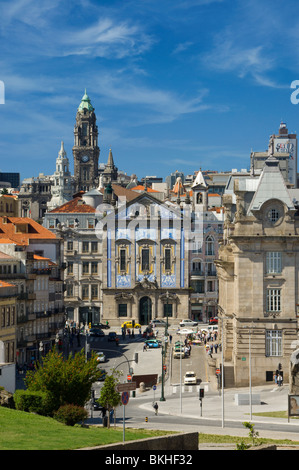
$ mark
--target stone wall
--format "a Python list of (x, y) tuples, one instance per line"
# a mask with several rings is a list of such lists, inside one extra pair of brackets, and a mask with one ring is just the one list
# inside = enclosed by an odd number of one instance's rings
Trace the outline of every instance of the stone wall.
[(174, 434), (145, 439), (130, 441), (122, 443), (111, 444), (102, 446), (83, 448), (77, 450), (89, 450), (93, 451), (106, 450), (116, 451), (117, 450), (130, 450), (169, 451), (176, 450), (174, 451), (185, 450), (198, 450), (198, 432), (193, 432), (191, 433), (186, 433)]

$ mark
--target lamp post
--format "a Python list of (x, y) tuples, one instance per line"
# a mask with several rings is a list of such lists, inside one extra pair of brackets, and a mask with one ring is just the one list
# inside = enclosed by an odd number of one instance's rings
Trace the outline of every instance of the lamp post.
[(164, 351), (165, 345), (162, 344), (162, 349), (161, 353), (162, 359), (162, 377), (161, 390), (161, 394), (160, 401), (165, 401), (164, 392), (164, 360)]
[(166, 295), (166, 315), (167, 317), (165, 329), (165, 336), (168, 335), (168, 326), (169, 328), (168, 319), (169, 313), (168, 309), (169, 301), (168, 303), (169, 299), (169, 293), (167, 290)]

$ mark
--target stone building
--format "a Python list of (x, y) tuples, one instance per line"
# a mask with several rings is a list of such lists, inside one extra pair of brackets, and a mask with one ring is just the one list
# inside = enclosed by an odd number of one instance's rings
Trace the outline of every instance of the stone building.
[(51, 187), (53, 183), (53, 179), (51, 176), (47, 176), (42, 173), (40, 173), (38, 177), (27, 178), (23, 180), (18, 196), (19, 204), (19, 217), (29, 217), (36, 221), (41, 221), (44, 215), (47, 210), (47, 205), (51, 199), (52, 196), (51, 191)]
[(210, 318), (217, 316), (218, 308), (218, 282), (216, 268), (214, 263), (218, 256), (218, 250), (219, 242), (222, 238), (223, 228), (223, 210), (221, 207), (217, 208), (210, 208), (208, 204), (208, 186), (201, 171), (199, 171), (191, 187), (192, 221), (192, 232), (197, 234), (197, 236), (190, 246), (189, 268), (190, 284), (190, 312), (191, 318), (197, 321), (201, 321), (208, 322)]
[[(55, 343), (56, 335), (64, 326), (65, 320), (63, 297), (63, 280), (61, 274), (61, 241), (51, 232), (29, 218), (11, 217), (1, 217), (0, 222), (0, 279), (16, 287), (17, 293), (15, 317), (16, 333), (16, 342), (14, 347), (17, 361), (20, 365), (30, 362), (32, 357), (38, 358), (40, 347), (45, 354)], [(6, 316), (6, 322), (12, 316)]]
[(271, 145), (260, 177), (241, 178), (234, 181), (234, 194), (224, 194), (223, 199), (225, 214), (223, 242), (219, 250), (219, 258), (216, 262), (219, 281), (219, 329), (223, 334), (222, 341), (224, 349), (225, 378), (229, 378), (229, 372), (233, 372), (231, 384), (237, 386), (247, 386), (250, 374), (253, 386), (273, 381), (273, 376), (280, 365), (286, 382), (289, 378), (289, 364), (293, 342), (297, 339), (298, 323), (298, 287), (299, 250), (298, 233), (299, 229), (298, 190), (288, 189)]
[[(14, 363), (16, 360), (16, 348), (17, 326), (16, 307), (17, 309), (17, 287), (13, 284), (0, 280), (0, 343), (2, 342), (4, 349), (4, 363)], [(1, 264), (1, 258), (4, 258), (0, 252), (0, 266)]]

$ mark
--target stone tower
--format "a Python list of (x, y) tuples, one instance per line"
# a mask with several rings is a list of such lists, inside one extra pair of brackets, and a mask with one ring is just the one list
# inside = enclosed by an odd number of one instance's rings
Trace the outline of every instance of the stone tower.
[(74, 145), (73, 149), (74, 163), (74, 175), (76, 188), (76, 191), (87, 191), (98, 186), (98, 166), (100, 150), (98, 146), (98, 128), (96, 124), (96, 116), (92, 105), (90, 99), (85, 90), (85, 93), (78, 108), (76, 116), (76, 123), (74, 129)]
[(47, 203), (48, 211), (54, 210), (54, 209), (71, 200), (74, 192), (74, 182), (69, 169), (69, 161), (66, 152), (64, 148), (64, 141), (61, 142), (61, 147), (56, 160), (56, 170), (53, 176), (53, 184), (51, 187), (51, 192), (52, 196), (51, 200)]

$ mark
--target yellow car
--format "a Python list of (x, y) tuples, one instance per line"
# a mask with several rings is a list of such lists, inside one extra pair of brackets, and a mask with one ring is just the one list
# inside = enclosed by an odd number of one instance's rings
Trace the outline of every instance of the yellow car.
[(134, 322), (134, 327), (133, 326), (132, 321), (127, 321), (122, 324), (121, 327), (124, 328), (130, 329), (130, 328), (140, 328), (141, 326), (141, 325), (133, 320), (135, 323)]

